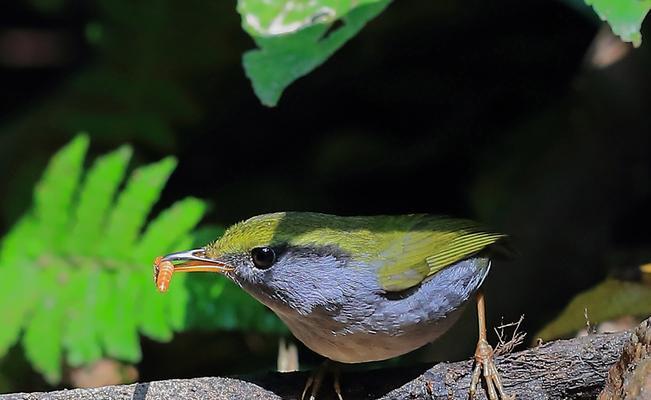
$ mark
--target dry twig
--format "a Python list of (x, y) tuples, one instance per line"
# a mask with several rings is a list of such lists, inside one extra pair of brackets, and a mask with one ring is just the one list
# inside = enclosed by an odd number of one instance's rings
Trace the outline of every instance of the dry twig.
[[(523, 343), (526, 336), (526, 332), (519, 332), (519, 329), (524, 319), (524, 315), (521, 315), (518, 321), (505, 324), (503, 323), (494, 329), (498, 337), (498, 343), (494, 351), (496, 356), (510, 353), (518, 346)], [(506, 334), (505, 332), (507, 328), (513, 328), (513, 332), (510, 339), (506, 342), (505, 339)]]

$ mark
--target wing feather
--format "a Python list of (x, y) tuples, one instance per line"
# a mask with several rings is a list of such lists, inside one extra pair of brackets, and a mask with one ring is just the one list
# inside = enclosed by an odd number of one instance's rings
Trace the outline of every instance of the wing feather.
[(401, 291), (419, 284), (426, 278), (438, 272), (448, 266), (479, 252), (502, 239), (507, 235), (487, 231), (472, 221), (428, 216), (423, 216), (405, 231), (387, 233), (378, 260), (378, 276), (381, 287), (388, 291)]

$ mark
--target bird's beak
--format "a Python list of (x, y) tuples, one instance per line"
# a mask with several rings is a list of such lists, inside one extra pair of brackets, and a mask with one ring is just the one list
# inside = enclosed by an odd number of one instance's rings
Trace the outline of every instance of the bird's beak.
[(173, 253), (167, 255), (161, 258), (160, 261), (168, 261), (172, 263), (174, 267), (174, 272), (211, 272), (226, 273), (234, 270), (234, 267), (222, 261), (206, 257), (204, 248), (202, 248), (192, 250)]

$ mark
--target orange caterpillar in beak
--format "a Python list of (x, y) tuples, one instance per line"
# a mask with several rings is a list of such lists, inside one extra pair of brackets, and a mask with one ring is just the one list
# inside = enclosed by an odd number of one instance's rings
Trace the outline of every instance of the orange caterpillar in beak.
[(155, 284), (159, 292), (164, 293), (168, 290), (174, 271), (174, 266), (172, 262), (167, 260), (163, 261), (161, 256), (158, 256), (154, 261), (154, 278)]

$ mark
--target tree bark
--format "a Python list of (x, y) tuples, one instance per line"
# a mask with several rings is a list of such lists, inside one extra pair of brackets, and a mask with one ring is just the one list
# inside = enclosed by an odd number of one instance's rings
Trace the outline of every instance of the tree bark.
[(651, 317), (641, 323), (633, 332), (630, 338), (625, 345), (618, 361), (610, 368), (606, 383), (604, 390), (600, 393), (599, 400), (642, 399), (647, 399), (651, 398)]
[[(583, 337), (552, 342), (530, 349), (498, 357), (496, 363), (508, 394), (515, 394), (518, 399), (594, 399), (604, 386), (609, 367), (617, 361), (630, 335), (629, 331), (611, 334), (595, 334)], [(270, 373), (252, 376), (177, 379), (91, 389), (79, 389), (40, 393), (21, 393), (0, 395), (0, 400), (51, 400), (70, 399), (74, 400), (107, 399), (125, 400), (188, 399), (299, 399), (309, 373), (304, 372), (291, 373)], [(341, 381), (344, 400), (369, 399), (398, 400), (467, 399), (472, 365), (472, 360), (428, 366), (349, 372), (343, 371)], [(321, 389), (319, 400), (335, 399), (330, 379), (325, 381)], [(476, 399), (485, 399), (484, 390), (479, 390)]]

